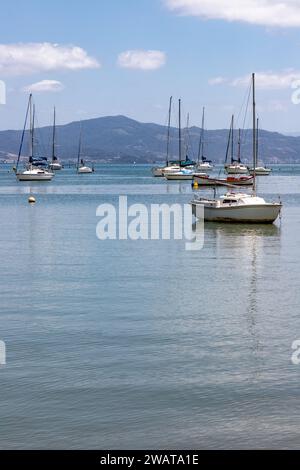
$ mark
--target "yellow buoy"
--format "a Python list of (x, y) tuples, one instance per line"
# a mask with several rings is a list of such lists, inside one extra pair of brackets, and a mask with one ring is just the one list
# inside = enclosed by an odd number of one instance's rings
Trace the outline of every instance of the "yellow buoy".
[(193, 186), (194, 189), (198, 189), (199, 186), (197, 181), (194, 181)]
[(28, 201), (28, 202), (32, 204), (36, 202), (35, 198), (33, 196), (29, 196)]

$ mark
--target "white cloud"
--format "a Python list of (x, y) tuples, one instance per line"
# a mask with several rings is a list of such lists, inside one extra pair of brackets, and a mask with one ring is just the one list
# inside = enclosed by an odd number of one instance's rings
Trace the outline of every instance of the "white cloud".
[(118, 59), (118, 65), (121, 67), (126, 68), (146, 70), (153, 70), (157, 69), (161, 67), (165, 64), (166, 60), (166, 56), (164, 52), (156, 50), (130, 50), (120, 53)]
[(224, 77), (214, 77), (216, 78), (211, 78), (208, 83), (211, 85), (219, 85), (227, 82), (227, 79)]
[(39, 92), (37, 93), (46, 92), (59, 92), (63, 90), (64, 89), (64, 85), (59, 81), (53, 80), (43, 80), (36, 83), (34, 83), (23, 88), (23, 91), (28, 92)]
[(297, 0), (164, 0), (169, 9), (183, 15), (198, 16), (205, 19), (211, 19), (242, 22), (259, 25), (274, 27), (300, 27), (300, 2)]
[[(267, 89), (282, 89), (291, 88), (295, 80), (300, 79), (300, 71), (288, 70), (278, 72), (262, 72), (256, 73), (256, 84), (258, 88)], [(231, 86), (245, 86), (249, 85), (251, 78), (249, 73), (249, 75), (242, 77), (237, 78), (231, 81)]]
[(65, 70), (74, 70), (94, 68), (99, 68), (100, 64), (96, 59), (88, 55), (85, 50), (77, 46), (62, 45), (47, 43), (19, 43), (17, 44), (0, 44), (0, 75), (18, 75), (29, 74), (46, 71)]

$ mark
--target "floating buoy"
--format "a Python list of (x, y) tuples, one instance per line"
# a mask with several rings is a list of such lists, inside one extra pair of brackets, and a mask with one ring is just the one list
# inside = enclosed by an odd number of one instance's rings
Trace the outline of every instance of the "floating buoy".
[(197, 181), (194, 181), (193, 184), (193, 189), (198, 189), (199, 186)]
[(28, 201), (31, 205), (32, 204), (36, 202), (35, 198), (33, 196), (29, 196)]

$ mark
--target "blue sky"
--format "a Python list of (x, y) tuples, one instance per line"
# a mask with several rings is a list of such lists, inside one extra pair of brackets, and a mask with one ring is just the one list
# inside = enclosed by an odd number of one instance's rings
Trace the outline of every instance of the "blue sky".
[[(50, 124), (53, 104), (57, 105), (58, 123), (107, 115), (123, 114), (141, 121), (165, 123), (169, 96), (182, 97), (184, 113), (190, 112), (192, 124), (200, 125), (202, 106), (206, 106), (207, 128), (228, 128), (231, 112), (239, 113), (246, 91), (246, 83), (253, 70), (258, 74), (258, 108), (263, 128), (286, 132), (300, 131), (300, 106), (292, 103), (292, 84), (300, 75), (299, 59), (300, 55), (300, 7), (292, 0), (280, 2), (286, 6), (285, 12), (274, 12), (274, 6), (279, 0), (265, 0), (269, 10), (259, 11), (258, 0), (250, 0), (250, 10), (245, 11), (240, 7), (244, 0), (210, 0), (144, 0), (52, 1), (46, 3), (34, 0), (20, 1), (13, 0), (1, 6), (0, 77), (5, 82), (7, 90), (6, 105), (0, 105), (0, 129), (20, 128), (23, 123), (28, 91), (33, 90), (36, 104), (39, 125)], [(81, 49), (73, 65), (75, 46)], [(45, 53), (42, 48), (42, 43), (49, 43)], [(117, 58), (123, 53), (123, 60)]]

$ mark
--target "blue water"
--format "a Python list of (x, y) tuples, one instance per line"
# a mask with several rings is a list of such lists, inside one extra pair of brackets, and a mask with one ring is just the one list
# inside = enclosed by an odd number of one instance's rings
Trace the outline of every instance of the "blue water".
[[(271, 200), (280, 194), (284, 205), (282, 220), (273, 226), (252, 226), (206, 224), (204, 247), (199, 251), (185, 251), (184, 241), (98, 240), (96, 236), (96, 207), (102, 203), (117, 203), (119, 194), (128, 194), (129, 203), (189, 202), (193, 194), (189, 182), (176, 183), (152, 178), (149, 166), (98, 166), (94, 175), (76, 175), (73, 169), (65, 169), (50, 183), (19, 183), (3, 164), (0, 169), (0, 259), (1, 339), (6, 342), (8, 363), (0, 368), (0, 449), (155, 448), (300, 448), (299, 366), (291, 364), (292, 342), (300, 337), (300, 167), (276, 167), (272, 176), (259, 179), (259, 191)], [(36, 205), (28, 205), (28, 194), (35, 194)]]

